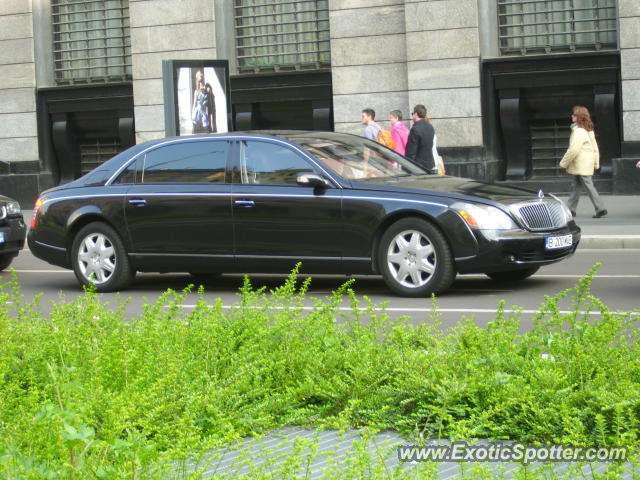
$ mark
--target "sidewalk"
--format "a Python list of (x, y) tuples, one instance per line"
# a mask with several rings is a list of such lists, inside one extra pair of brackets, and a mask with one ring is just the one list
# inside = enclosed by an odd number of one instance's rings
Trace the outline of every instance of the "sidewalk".
[[(582, 195), (577, 211), (576, 223), (582, 228), (582, 238), (579, 248), (600, 249), (631, 248), (640, 249), (640, 195), (601, 195), (608, 211), (608, 216), (596, 219), (592, 218), (594, 209), (587, 195)], [(22, 210), (27, 226), (32, 218), (32, 210)], [(566, 202), (567, 197), (560, 196), (559, 198)]]
[[(595, 211), (587, 195), (582, 194), (577, 211), (576, 222), (582, 230), (582, 238), (579, 248), (640, 248), (640, 195), (601, 195), (609, 215), (597, 219), (591, 218)], [(559, 197), (566, 202), (568, 197)]]

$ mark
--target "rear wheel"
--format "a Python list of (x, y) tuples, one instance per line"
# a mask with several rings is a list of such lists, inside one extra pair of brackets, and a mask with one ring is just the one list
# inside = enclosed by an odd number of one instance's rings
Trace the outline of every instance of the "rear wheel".
[(502, 282), (509, 282), (520, 281), (525, 279), (531, 276), (537, 272), (540, 267), (530, 267), (532, 268), (527, 268), (509, 271), (499, 272), (491, 272), (485, 274), (494, 280)]
[(14, 257), (16, 256), (12, 255), (4, 254), (6, 255), (0, 255), (0, 271), (2, 271), (8, 268), (12, 262)]
[(79, 282), (83, 285), (94, 285), (97, 290), (103, 292), (123, 289), (131, 282), (134, 276), (134, 272), (131, 266), (124, 246), (117, 232), (106, 223), (96, 222), (84, 226), (78, 233), (74, 239), (72, 247), (72, 261), (74, 272)]
[(393, 291), (401, 296), (416, 297), (426, 296), (446, 290), (454, 280), (456, 274), (452, 255), (447, 240), (437, 227), (425, 220), (411, 217), (400, 220), (389, 227), (382, 237), (378, 252), (379, 266), (386, 284)]

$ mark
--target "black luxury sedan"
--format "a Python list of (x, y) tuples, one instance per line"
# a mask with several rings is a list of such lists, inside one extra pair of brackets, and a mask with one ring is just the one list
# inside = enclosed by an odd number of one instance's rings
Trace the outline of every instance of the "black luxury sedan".
[(0, 195), (0, 271), (7, 269), (23, 247), (25, 242), (26, 228), (19, 203), (8, 197)]
[(581, 232), (565, 205), (555, 196), (455, 177), (430, 175), (414, 163), (377, 143), (357, 136), (332, 132), (271, 131), (168, 138), (135, 145), (74, 182), (45, 191), (37, 200), (28, 239), (30, 250), (39, 258), (74, 271), (80, 284), (94, 284), (99, 292), (123, 289), (132, 281), (136, 271), (203, 274), (269, 272), (288, 272), (300, 261), (303, 273), (380, 274), (390, 289), (402, 296), (423, 296), (448, 289), (457, 274), (484, 273), (497, 280), (519, 281), (535, 273), (541, 266), (562, 260), (575, 252)]

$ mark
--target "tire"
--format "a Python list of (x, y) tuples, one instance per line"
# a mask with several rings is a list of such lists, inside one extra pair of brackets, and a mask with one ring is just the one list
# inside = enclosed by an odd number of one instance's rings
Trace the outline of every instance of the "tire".
[(2, 271), (8, 268), (11, 264), (15, 256), (15, 255), (6, 254), (4, 255), (0, 255), (0, 271)]
[(85, 286), (92, 285), (100, 292), (114, 291), (123, 289), (132, 281), (135, 274), (132, 268), (122, 241), (116, 231), (110, 226), (101, 222), (96, 222), (85, 225), (75, 236), (72, 246), (72, 263), (74, 272), (80, 284)]
[(378, 251), (379, 267), (386, 285), (396, 294), (407, 297), (423, 297), (442, 292), (450, 286), (456, 275), (452, 253), (446, 238), (436, 226), (425, 220), (418, 218), (410, 217), (398, 221), (390, 226), (382, 235)]
[(540, 267), (531, 267), (527, 268), (509, 271), (497, 272), (486, 273), (487, 276), (496, 281), (503, 282), (508, 282), (521, 281), (531, 276), (537, 272)]

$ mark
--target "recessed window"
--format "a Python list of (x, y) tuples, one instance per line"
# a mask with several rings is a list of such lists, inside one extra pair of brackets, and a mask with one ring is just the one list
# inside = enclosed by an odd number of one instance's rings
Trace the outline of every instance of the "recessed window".
[(129, 0), (51, 0), (52, 12), (55, 80), (59, 84), (109, 82), (131, 79), (131, 49), (129, 19)]
[(144, 158), (140, 183), (224, 183), (225, 179), (228, 145), (227, 141), (198, 141), (196, 142), (184, 142), (160, 147), (147, 153)]
[(241, 144), (240, 155), (241, 177), (242, 183), (247, 184), (278, 185), (297, 185), (297, 177), (300, 172), (313, 173), (314, 169), (308, 162), (295, 152), (283, 146), (267, 142), (253, 141), (248, 141)]
[(565, 51), (592, 51), (604, 49), (615, 49), (617, 45), (616, 35), (616, 11), (615, 0), (498, 0), (499, 34), (500, 50), (502, 55), (520, 55), (558, 52)]
[(330, 66), (329, 19), (328, 0), (234, 0), (234, 13), (238, 67), (240, 72), (297, 69), (316, 69)]

